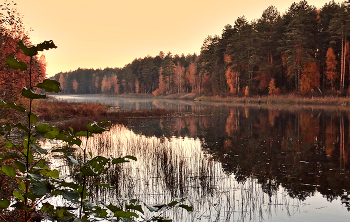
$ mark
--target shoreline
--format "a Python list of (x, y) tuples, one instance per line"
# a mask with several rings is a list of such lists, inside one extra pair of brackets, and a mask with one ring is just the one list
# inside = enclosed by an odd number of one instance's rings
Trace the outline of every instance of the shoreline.
[(155, 96), (148, 94), (132, 94), (121, 94), (117, 95), (111, 94), (56, 94), (51, 97), (68, 96), (75, 96), (79, 97), (82, 96), (86, 97), (91, 96), (100, 96), (113, 97), (126, 98), (155, 99), (186, 100), (200, 102), (205, 102), (237, 104), (242, 104), (250, 105), (254, 104), (261, 105), (298, 105), (321, 106), (336, 106), (345, 108), (346, 107), (350, 108), (350, 97), (336, 97), (332, 96), (320, 97), (305, 97), (293, 95), (276, 95), (270, 96), (248, 97), (229, 97), (209, 96), (205, 96), (193, 93), (186, 93), (174, 94), (159, 96)]

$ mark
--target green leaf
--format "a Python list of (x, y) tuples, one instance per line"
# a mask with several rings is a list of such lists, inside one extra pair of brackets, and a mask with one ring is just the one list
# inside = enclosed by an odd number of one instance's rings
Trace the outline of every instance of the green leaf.
[(109, 128), (111, 125), (112, 124), (111, 121), (102, 121), (104, 122), (99, 122), (98, 125), (105, 128)]
[(25, 55), (32, 57), (38, 54), (38, 52), (37, 47), (33, 46), (29, 48), (25, 46), (22, 40), (18, 42), (17, 43), (17, 44), (21, 50), (22, 50)]
[(27, 66), (24, 62), (20, 61), (17, 60), (15, 56), (11, 55), (6, 58), (6, 62), (9, 67), (13, 69), (21, 69), (19, 70), (23, 71), (27, 70)]
[(132, 218), (130, 217), (134, 217), (138, 218), (139, 216), (135, 213), (131, 212), (117, 211), (115, 213), (114, 211), (114, 216), (117, 217), (126, 218), (131, 220)]
[(142, 205), (134, 205), (130, 204), (132, 205), (126, 205), (126, 209), (131, 209), (136, 210), (143, 214), (144, 214), (144, 212), (141, 206)]
[(58, 81), (54, 80), (45, 79), (42, 83), (38, 83), (36, 87), (43, 89), (47, 92), (54, 92), (56, 93), (61, 92), (60, 87), (60, 83)]
[(0, 209), (7, 209), (9, 207), (10, 203), (10, 201), (6, 199), (0, 199)]
[(15, 148), (15, 145), (9, 141), (7, 141), (5, 145), (6, 145), (7, 148), (12, 149), (14, 146)]
[(11, 166), (6, 165), (2, 165), (2, 170), (6, 175), (12, 177), (13, 179), (16, 175), (15, 168)]
[(37, 200), (37, 198), (39, 198), (41, 197), (31, 192), (27, 192), (29, 193), (25, 193), (24, 196), (33, 201), (33, 202)]
[(184, 205), (179, 205), (179, 207), (183, 208), (189, 212), (193, 212), (193, 207), (192, 206)]
[(59, 174), (58, 170), (50, 170), (52, 171), (48, 171), (44, 174), (47, 176), (57, 179), (59, 178)]
[(25, 164), (21, 162), (16, 160), (14, 163), (16, 168), (21, 172), (24, 173), (26, 170)]
[(36, 126), (35, 129), (38, 133), (46, 133), (52, 130), (53, 127), (50, 126), (46, 124), (40, 124)]
[(137, 161), (137, 158), (133, 156), (128, 155), (123, 158), (126, 158), (131, 159), (135, 161)]
[(54, 211), (54, 206), (46, 202), (47, 203), (43, 203), (43, 205), (40, 210), (46, 212), (53, 213)]
[(99, 207), (97, 208), (96, 209), (94, 213), (96, 213), (99, 218), (106, 218), (106, 217), (108, 214), (106, 209), (103, 209)]
[(62, 186), (70, 188), (75, 189), (75, 190), (78, 189), (79, 185), (72, 182), (68, 182), (62, 181), (61, 184)]
[(63, 198), (67, 199), (66, 200), (74, 202), (78, 202), (80, 197), (79, 193), (74, 191), (62, 190), (62, 194)]
[(89, 131), (80, 131), (76, 133), (75, 136), (77, 137), (81, 136), (80, 137), (86, 136), (84, 137), (89, 136), (93, 135), (90, 133), (87, 132)]
[(39, 196), (42, 196), (47, 194), (51, 192), (52, 188), (50, 183), (46, 180), (42, 180), (38, 181), (34, 184), (33, 189), (33, 193)]
[(92, 169), (97, 173), (99, 174), (104, 173), (108, 170), (107, 167), (108, 167), (107, 164), (109, 161), (110, 160), (106, 158), (101, 156), (96, 156), (88, 162), (88, 165), (91, 165)]
[(121, 209), (111, 204), (110, 204), (106, 207), (113, 212), (121, 211)]
[(38, 118), (34, 113), (31, 113), (30, 116), (30, 121), (31, 125), (34, 125), (36, 122), (37, 124)]
[[(4, 155), (1, 159), (2, 161), (10, 159), (16, 159), (20, 157), (17, 153), (10, 152), (6, 152), (5, 154), (4, 152)], [(13, 143), (8, 142), (11, 144)]]
[(25, 86), (22, 91), (22, 96), (23, 96), (29, 99), (46, 99), (46, 95), (38, 94), (34, 93), (32, 90), (28, 89)]
[(22, 151), (25, 156), (28, 157), (28, 162), (31, 163), (32, 162), (34, 158), (32, 153), (30, 148), (28, 153), (28, 149), (25, 149)]
[(169, 219), (165, 219), (162, 217), (155, 217), (151, 219), (153, 220), (151, 221), (164, 222), (171, 222), (173, 221)]
[(18, 187), (21, 191), (25, 192), (26, 188), (26, 187), (25, 183), (21, 182), (18, 182)]
[(25, 200), (23, 196), (22, 192), (18, 191), (19, 190), (14, 190), (13, 193), (14, 196), (18, 199), (22, 201), (24, 201)]
[(108, 184), (103, 184), (99, 182), (98, 182), (96, 183), (95, 184), (95, 185), (100, 186), (107, 187), (105, 188), (110, 188), (112, 187)]
[(42, 178), (42, 176), (38, 174), (34, 174), (28, 173), (28, 177), (29, 176), (34, 179), (37, 180), (41, 180)]
[(46, 150), (35, 144), (32, 145), (32, 146), (35, 151), (41, 154), (45, 154), (44, 155), (48, 154), (47, 150)]
[(170, 207), (173, 207), (174, 206), (178, 203), (180, 202), (177, 201), (173, 201), (167, 205)]
[(41, 51), (46, 50), (57, 48), (58, 47), (54, 44), (53, 40), (48, 40), (50, 41), (45, 41), (37, 45), (37, 51)]
[(130, 161), (123, 159), (125, 158), (116, 158), (112, 160), (112, 164), (116, 164), (128, 162)]
[(0, 103), (1, 105), (6, 107), (8, 108), (12, 108), (17, 110), (21, 112), (25, 112), (25, 110), (22, 106), (18, 106), (14, 103), (13, 102), (11, 103), (7, 103), (3, 101), (0, 101)]
[(93, 176), (97, 174), (92, 170), (90, 165), (86, 165), (84, 166), (80, 169), (80, 174), (82, 175), (89, 176)]
[(73, 156), (68, 156), (68, 157), (73, 164), (75, 165), (79, 165), (79, 162), (72, 157)]
[(145, 205), (149, 210), (151, 212), (157, 212), (161, 209), (162, 209), (162, 207), (160, 208), (147, 205), (146, 203)]
[(27, 206), (22, 202), (16, 202), (16, 203), (11, 205), (10, 207), (16, 208), (18, 210), (23, 210), (27, 209)]
[(86, 125), (89, 131), (89, 132), (99, 134), (105, 131), (105, 129), (97, 125), (97, 123), (91, 123), (93, 124), (88, 124)]
[(29, 131), (28, 127), (25, 126), (19, 123), (19, 124), (14, 125), (19, 129), (24, 130), (26, 132), (30, 132), (30, 129)]

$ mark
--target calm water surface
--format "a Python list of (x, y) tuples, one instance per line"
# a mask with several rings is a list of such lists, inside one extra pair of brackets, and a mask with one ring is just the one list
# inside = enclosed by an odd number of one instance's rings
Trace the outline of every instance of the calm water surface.
[[(114, 126), (111, 130), (88, 141), (90, 151), (96, 155), (116, 156), (133, 155), (137, 157), (138, 161), (126, 164), (110, 172), (110, 183), (118, 187), (117, 192), (112, 193), (99, 189), (94, 190), (94, 200), (117, 201), (119, 197), (135, 198), (150, 205), (168, 203), (177, 198), (186, 198), (186, 203), (194, 206), (194, 212), (188, 213), (181, 209), (177, 209), (165, 212), (162, 216), (167, 216), (175, 221), (350, 221), (349, 138), (350, 134), (349, 127), (350, 113), (345, 111), (327, 110), (312, 108), (295, 108), (286, 109), (239, 106), (231, 106), (227, 104), (211, 105), (190, 101), (175, 101), (95, 96), (56, 96), (57, 98), (72, 101), (94, 101), (103, 102), (124, 109), (134, 109), (138, 110), (163, 108), (177, 111), (175, 116), (163, 118), (131, 119), (128, 126)], [(152, 217), (152, 212), (146, 212), (146, 217)]]

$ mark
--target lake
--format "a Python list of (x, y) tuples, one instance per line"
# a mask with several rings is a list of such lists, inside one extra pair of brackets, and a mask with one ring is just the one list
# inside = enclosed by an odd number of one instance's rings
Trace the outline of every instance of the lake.
[[(133, 155), (139, 160), (124, 164), (120, 168), (111, 170), (109, 182), (118, 188), (114, 193), (101, 189), (95, 189), (93, 199), (107, 201), (119, 201), (120, 197), (135, 198), (148, 205), (165, 204), (177, 199), (185, 198), (185, 203), (193, 206), (194, 211), (190, 213), (176, 207), (161, 214), (177, 221), (349, 221), (350, 213), (349, 130), (350, 112), (342, 110), (292, 106), (287, 108), (260, 106), (250, 106), (223, 104), (210, 104), (204, 102), (115, 97), (96, 95), (91, 96), (81, 95), (58, 95), (57, 99), (79, 102), (83, 101), (102, 102), (127, 110), (140, 110), (160, 108), (175, 110), (175, 115), (159, 118), (142, 118), (130, 119), (128, 126), (115, 125), (107, 132), (89, 139), (88, 144), (89, 150), (95, 155), (118, 156)], [(147, 217), (152, 217), (152, 212), (145, 212)]]

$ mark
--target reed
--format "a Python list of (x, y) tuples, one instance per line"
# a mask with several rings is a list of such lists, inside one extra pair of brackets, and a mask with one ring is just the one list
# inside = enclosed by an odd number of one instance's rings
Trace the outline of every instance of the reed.
[(86, 130), (85, 125), (90, 122), (96, 121), (98, 122), (107, 121), (111, 121), (112, 123), (127, 124), (132, 118), (138, 118), (168, 116), (171, 112), (164, 109), (156, 109), (152, 110), (136, 111), (116, 110), (112, 109), (109, 105), (99, 103), (85, 102), (75, 102), (57, 101), (44, 100), (40, 101), (36, 101), (33, 105), (34, 112), (36, 113), (40, 121), (48, 122), (59, 127), (60, 129), (67, 130), (71, 127), (76, 131)]
[[(113, 168), (108, 172), (108, 179), (99, 182), (111, 184), (117, 188), (114, 192), (107, 192), (102, 188), (98, 190), (94, 185), (97, 181), (89, 181), (90, 192), (94, 193), (93, 198), (116, 204), (124, 205), (121, 197), (126, 197), (130, 199), (136, 199), (151, 206), (169, 202), (177, 198), (187, 197), (186, 202), (191, 204), (195, 208), (192, 214), (184, 213), (182, 209), (172, 209), (161, 214), (176, 221), (197, 221), (201, 220), (212, 221), (257, 221), (268, 220), (273, 217), (274, 211), (293, 211), (301, 205), (290, 204), (288, 195), (283, 189), (267, 195), (264, 189), (253, 176), (242, 182), (238, 182), (233, 175), (225, 173), (220, 163), (216, 161), (208, 154), (201, 150), (201, 141), (187, 138), (160, 138), (137, 135), (120, 125), (114, 125), (111, 130), (100, 135), (96, 135), (88, 140), (88, 150), (94, 156), (98, 155), (118, 157), (128, 154), (137, 157), (138, 161), (118, 165), (118, 169)], [(155, 213), (145, 212), (146, 217), (151, 218)]]

